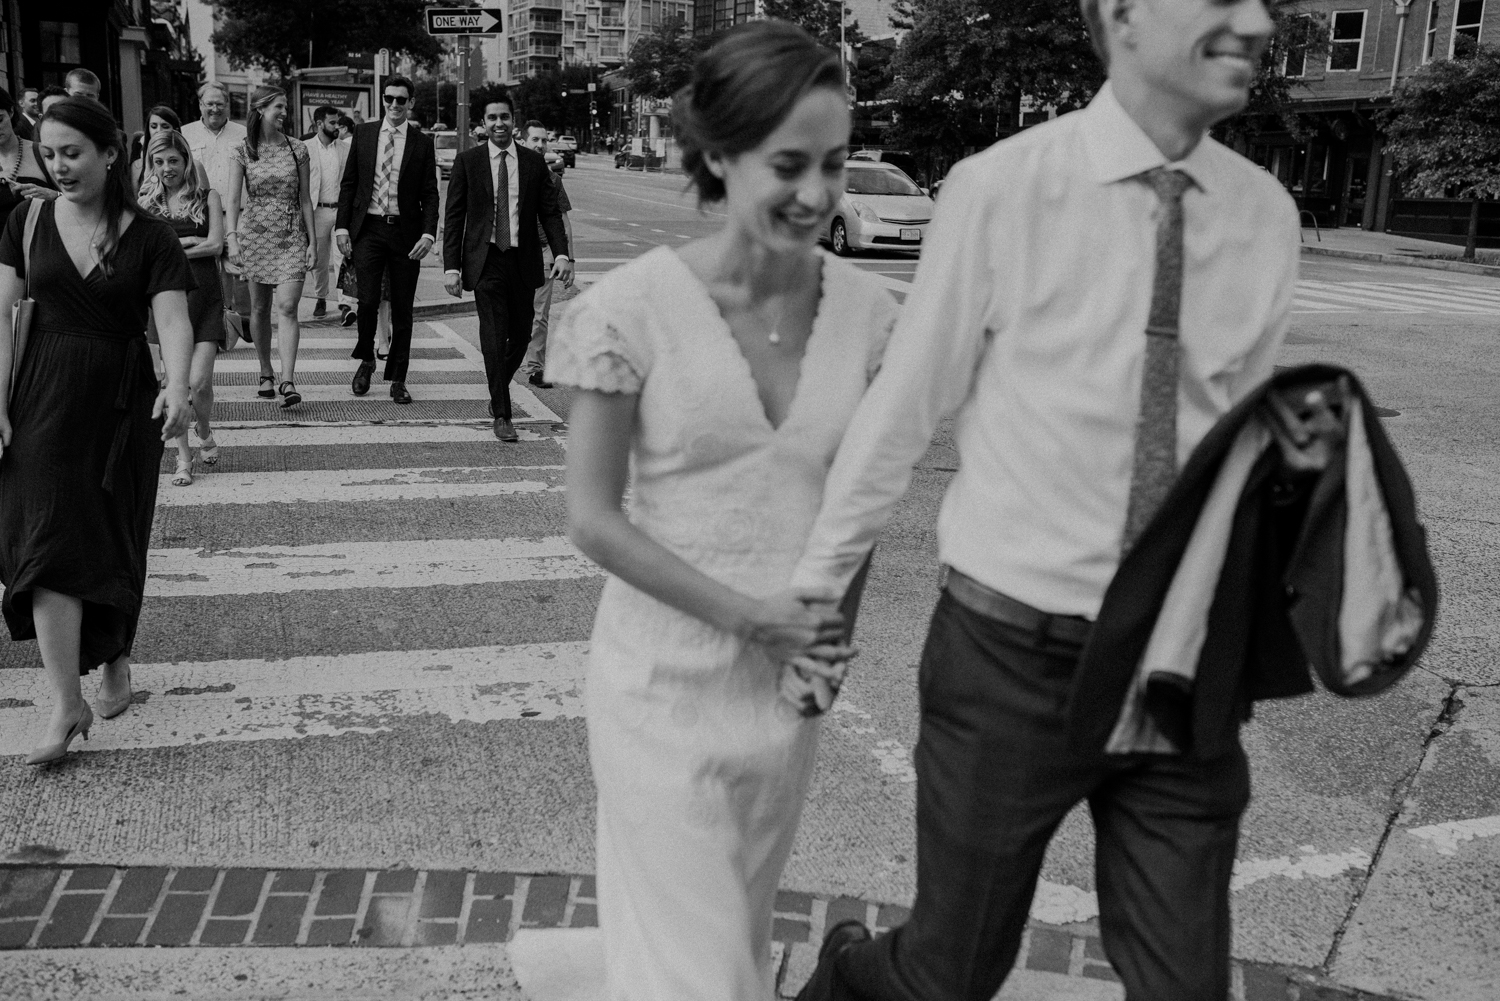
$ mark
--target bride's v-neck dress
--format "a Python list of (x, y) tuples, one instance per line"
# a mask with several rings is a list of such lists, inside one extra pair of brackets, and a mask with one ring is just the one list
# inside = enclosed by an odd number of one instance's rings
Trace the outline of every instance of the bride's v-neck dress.
[[(813, 764), (819, 727), (778, 697), (779, 668), (759, 648), (659, 602), (611, 575), (603, 590), (592, 638), (586, 700), (591, 762), (598, 789), (598, 901), (611, 1001), (769, 1001), (773, 993), (769, 964), (774, 897), (795, 833)], [(786, 588), (821, 503), (825, 479), (845, 430), (881, 359), (898, 307), (874, 276), (823, 254), (821, 298), (794, 399), (779, 428), (769, 423), (748, 364), (703, 283), (665, 246), (611, 272), (576, 301), (550, 340), (546, 377), (553, 382), (599, 391), (640, 394), (631, 455), (630, 521), (707, 575), (750, 595), (767, 596)]]

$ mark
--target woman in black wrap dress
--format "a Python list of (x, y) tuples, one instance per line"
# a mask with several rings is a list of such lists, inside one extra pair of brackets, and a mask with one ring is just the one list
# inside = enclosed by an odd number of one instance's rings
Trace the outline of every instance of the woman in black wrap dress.
[[(36, 639), (57, 702), (44, 738), (27, 763), (39, 764), (63, 757), (75, 736), (86, 735), (94, 716), (81, 694), (80, 675), (105, 665), (98, 704), (102, 717), (117, 715), (130, 704), (129, 659), (140, 613), (163, 441), (184, 432), (188, 415), (187, 387), (193, 338), (185, 296), (195, 283), (173, 227), (140, 211), (132, 194), (123, 141), (107, 108), (89, 99), (70, 99), (53, 105), (39, 123), (42, 154), (62, 193), (58, 201), (40, 205), (28, 270), (23, 252), (26, 211), (13, 212), (0, 239), (0, 567), (4, 615), (13, 640)], [(12, 385), (4, 376), (12, 371), (11, 304), (24, 294), (27, 273), (37, 312)], [(144, 334), (149, 308), (155, 314), (167, 379), (158, 393)]]

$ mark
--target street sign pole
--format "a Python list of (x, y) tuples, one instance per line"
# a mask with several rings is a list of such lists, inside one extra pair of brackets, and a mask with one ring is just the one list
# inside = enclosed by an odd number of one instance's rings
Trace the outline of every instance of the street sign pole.
[(458, 150), (464, 151), (470, 148), (469, 101), (468, 92), (469, 88), (470, 38), (467, 34), (459, 37), (460, 55), (460, 67), (456, 98), (456, 128), (458, 135)]

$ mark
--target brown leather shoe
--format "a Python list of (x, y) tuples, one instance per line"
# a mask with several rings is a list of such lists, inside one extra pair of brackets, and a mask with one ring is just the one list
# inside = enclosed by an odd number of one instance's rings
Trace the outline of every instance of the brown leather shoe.
[(497, 439), (504, 442), (519, 442), (519, 435), (510, 420), (496, 417), (493, 423), (493, 431)]

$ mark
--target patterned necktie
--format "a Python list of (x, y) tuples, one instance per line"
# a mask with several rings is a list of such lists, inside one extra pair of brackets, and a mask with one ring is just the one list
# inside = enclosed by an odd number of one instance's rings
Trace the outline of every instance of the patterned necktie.
[(510, 249), (511, 243), (509, 212), (509, 182), (506, 152), (502, 151), (498, 157), (498, 166), (494, 198), (494, 217), (492, 225), (493, 242), (502, 251)]
[(394, 166), (394, 130), (390, 128), (382, 128), (382, 157), (376, 176), (377, 203), (380, 207), (382, 216), (393, 214), (391, 192), (391, 177)]
[(1179, 377), (1179, 333), (1183, 267), (1183, 193), (1192, 182), (1184, 173), (1160, 166), (1141, 175), (1160, 199), (1161, 213), (1156, 232), (1155, 273), (1146, 337), (1146, 348), (1123, 550), (1128, 553), (1172, 487), (1177, 475), (1177, 412)]

